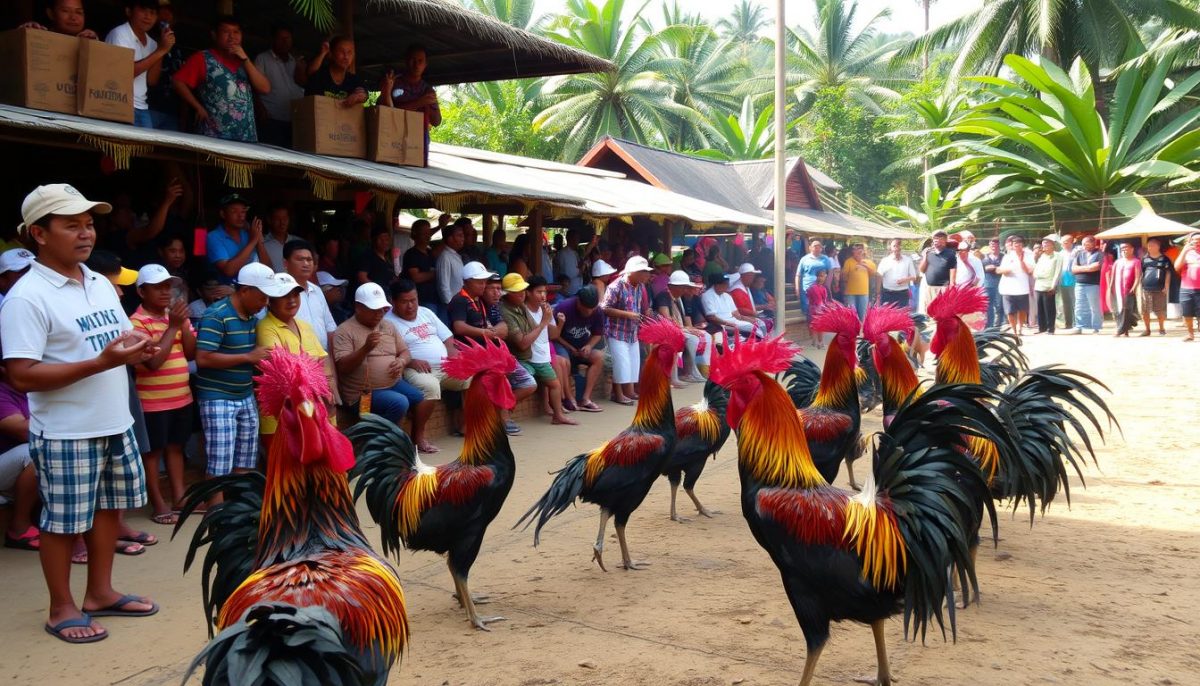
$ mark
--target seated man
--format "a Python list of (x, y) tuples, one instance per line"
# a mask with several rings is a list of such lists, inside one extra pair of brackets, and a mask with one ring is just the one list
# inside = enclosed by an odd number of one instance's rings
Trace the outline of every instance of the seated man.
[(587, 412), (599, 412), (603, 410), (591, 399), (595, 386), (604, 367), (604, 354), (596, 346), (602, 341), (604, 325), (603, 313), (599, 308), (599, 295), (594, 286), (589, 285), (580, 289), (575, 296), (562, 301), (554, 308), (556, 319), (560, 314), (563, 319), (558, 335), (554, 340), (558, 356), (568, 360), (567, 390), (563, 403), (570, 410), (575, 397), (572, 380), (574, 370), (581, 365), (587, 368), (585, 386), (578, 408)]
[[(708, 288), (701, 297), (701, 302), (708, 324), (707, 330), (714, 334), (735, 331), (747, 337), (755, 331), (755, 319), (746, 317), (738, 312), (735, 303), (729, 293), (729, 282), (723, 273), (710, 273), (707, 278)], [(760, 330), (759, 334), (766, 333)]]
[(316, 273), (318, 284), (325, 298), (326, 304), (335, 322), (340, 325), (354, 314), (345, 306), (347, 279), (338, 279), (325, 270)]
[(6, 381), (0, 381), (0, 493), (13, 503), (12, 516), (5, 534), (4, 547), (36, 551), (40, 546), (39, 531), (33, 523), (34, 510), (39, 504), (36, 473), (29, 450), (29, 410), (26, 395), (12, 388)]
[[(457, 350), (453, 344), (453, 335), (432, 310), (419, 306), (416, 285), (411, 281), (403, 278), (393, 283), (390, 290), (392, 309), (385, 317), (396, 329), (406, 345), (412, 357), (404, 372), (404, 379), (422, 391), (427, 400), (441, 400), (442, 390), (461, 391), (465, 389), (468, 382), (451, 377), (444, 373), (441, 366), (443, 359), (457, 355)], [(416, 447), (424, 453), (439, 453), (438, 447), (426, 440), (423, 445), (418, 443)]]
[[(686, 301), (698, 291), (698, 285), (693, 283), (687, 273), (681, 270), (675, 270), (671, 275), (665, 290), (655, 295), (653, 304), (657, 313), (674, 321), (684, 330), (685, 342), (685, 362), (689, 373), (681, 380), (692, 383), (702, 383), (706, 380), (702, 374), (708, 369), (712, 346), (712, 336), (702, 328), (695, 327)], [(676, 367), (672, 372), (673, 382), (679, 382), (679, 371)]]
[(563, 387), (562, 378), (566, 376), (565, 359), (552, 354), (549, 339), (558, 336), (564, 315), (556, 315), (546, 302), (546, 280), (539, 276), (531, 277), (528, 282), (518, 274), (512, 273), (505, 276), (502, 283), (504, 294), (500, 309), (508, 328), (507, 342), (517, 360), (547, 392), (553, 424), (577, 425), (577, 422), (565, 416), (563, 409), (562, 391)]

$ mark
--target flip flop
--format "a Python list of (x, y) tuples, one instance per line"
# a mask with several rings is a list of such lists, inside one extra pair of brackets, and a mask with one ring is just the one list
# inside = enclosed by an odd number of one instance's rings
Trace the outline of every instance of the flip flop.
[(564, 399), (562, 402), (563, 409), (568, 412), (574, 412), (579, 410), (579, 408), (573, 400)]
[(178, 521), (179, 513), (171, 511), (173, 512), (167, 512), (154, 514), (151, 518), (151, 521), (156, 524), (163, 525), (175, 525)]
[(440, 448), (433, 444), (427, 443), (423, 446), (417, 446), (419, 451), (423, 453), (430, 454), (436, 453), (440, 452)]
[(67, 629), (75, 628), (92, 627), (92, 617), (87, 613), (83, 613), (81, 617), (68, 619), (52, 626), (47, 623), (44, 627), (46, 632), (62, 641), (73, 644), (93, 643), (108, 638), (108, 630), (103, 630), (99, 633), (92, 636), (82, 637), (69, 637), (62, 632)]
[(35, 526), (30, 526), (20, 537), (13, 537), (5, 533), (4, 547), (21, 550), (36, 551), (40, 550), (40, 538), (39, 531)]
[(635, 401), (631, 399), (627, 398), (618, 399), (616, 398), (612, 398), (611, 401), (617, 404), (625, 406), (631, 406), (635, 405)]
[(132, 541), (118, 539), (116, 546), (115, 552), (122, 555), (135, 556), (140, 555), (146, 552), (146, 547), (139, 543)]
[[(99, 609), (84, 611), (93, 617), (144, 617), (153, 615), (158, 613), (160, 608), (157, 604), (132, 594), (126, 594), (110, 605)], [(151, 607), (147, 610), (122, 610), (127, 605), (134, 602), (141, 603), (150, 602)]]
[(582, 403), (580, 403), (579, 407), (581, 411), (594, 413), (599, 412), (603, 412), (603, 409), (601, 408), (592, 401), (589, 400)]
[(147, 547), (155, 545), (159, 542), (158, 537), (145, 531), (134, 531), (132, 535), (118, 536), (118, 540), (140, 544)]

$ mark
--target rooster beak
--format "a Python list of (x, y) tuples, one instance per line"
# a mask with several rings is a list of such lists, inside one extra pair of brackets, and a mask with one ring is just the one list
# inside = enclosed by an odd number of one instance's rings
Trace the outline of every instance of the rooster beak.
[(315, 405), (311, 401), (307, 400), (300, 404), (298, 409), (303, 416), (310, 419), (314, 418), (315, 412)]

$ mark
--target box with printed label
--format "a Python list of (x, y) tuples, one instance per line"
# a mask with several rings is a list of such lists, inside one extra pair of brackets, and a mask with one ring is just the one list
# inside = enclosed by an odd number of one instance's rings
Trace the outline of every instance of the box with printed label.
[(296, 150), (318, 154), (365, 159), (367, 151), (366, 111), (362, 106), (343, 107), (338, 99), (322, 96), (308, 96), (292, 102), (293, 124), (293, 145)]
[(79, 49), (78, 84), (77, 93), (78, 114), (92, 118), (129, 123), (134, 122), (133, 89), (134, 67), (134, 50), (94, 40), (82, 40)]
[(81, 39), (42, 30), (22, 28), (0, 33), (0, 63), (5, 64), (6, 74), (0, 81), (0, 102), (30, 108), (72, 114), (77, 112), (76, 86)]

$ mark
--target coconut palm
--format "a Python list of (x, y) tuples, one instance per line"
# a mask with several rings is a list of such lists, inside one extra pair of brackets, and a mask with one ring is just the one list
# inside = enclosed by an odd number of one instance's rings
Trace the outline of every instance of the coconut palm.
[(739, 0), (728, 16), (721, 19), (716, 23), (716, 28), (723, 37), (740, 46), (747, 46), (756, 44), (761, 41), (761, 34), (771, 23), (766, 9), (753, 0)]
[(773, 105), (768, 105), (760, 112), (755, 111), (752, 97), (748, 96), (743, 100), (739, 115), (729, 115), (712, 119), (709, 124), (714, 134), (711, 139), (715, 147), (692, 151), (695, 155), (723, 161), (766, 159), (774, 154), (775, 138), (773, 130), (773, 121), (774, 109)]
[(666, 141), (672, 149), (708, 148), (711, 132), (706, 121), (723, 118), (727, 114), (738, 110), (741, 100), (735, 93), (751, 74), (748, 64), (738, 57), (732, 43), (720, 38), (709, 26), (693, 24), (678, 24), (665, 28), (656, 35), (661, 59), (656, 60), (656, 69), (670, 85), (672, 101), (699, 114), (699, 118), (689, 115), (680, 119), (677, 126), (664, 132)]
[(497, 19), (512, 26), (525, 30), (535, 32), (544, 20), (545, 16), (535, 17), (535, 0), (461, 0), (464, 6)]
[(1144, 70), (1123, 70), (1115, 84), (1106, 122), (1098, 110), (1092, 77), (1082, 59), (1076, 59), (1068, 74), (1047, 58), (1010, 55), (1004, 63), (1021, 81), (988, 76), (977, 79), (989, 86), (995, 96), (972, 107), (970, 114), (948, 129), (955, 140), (930, 154), (952, 153), (954, 159), (929, 170), (929, 176), (961, 169), (964, 176), (963, 205), (995, 203), (1007, 198), (1100, 199), (1153, 186), (1194, 182), (1200, 175), (1200, 109), (1173, 107), (1200, 86), (1200, 72), (1175, 84), (1167, 79), (1174, 56)]
[(956, 215), (955, 210), (959, 203), (962, 192), (962, 186), (944, 196), (935, 176), (930, 174), (924, 177), (923, 191), (919, 207), (915, 208), (908, 206), (880, 205), (878, 209), (902, 225), (926, 234), (931, 234), (935, 231), (941, 230), (949, 232), (955, 230), (965, 222), (964, 218)]

